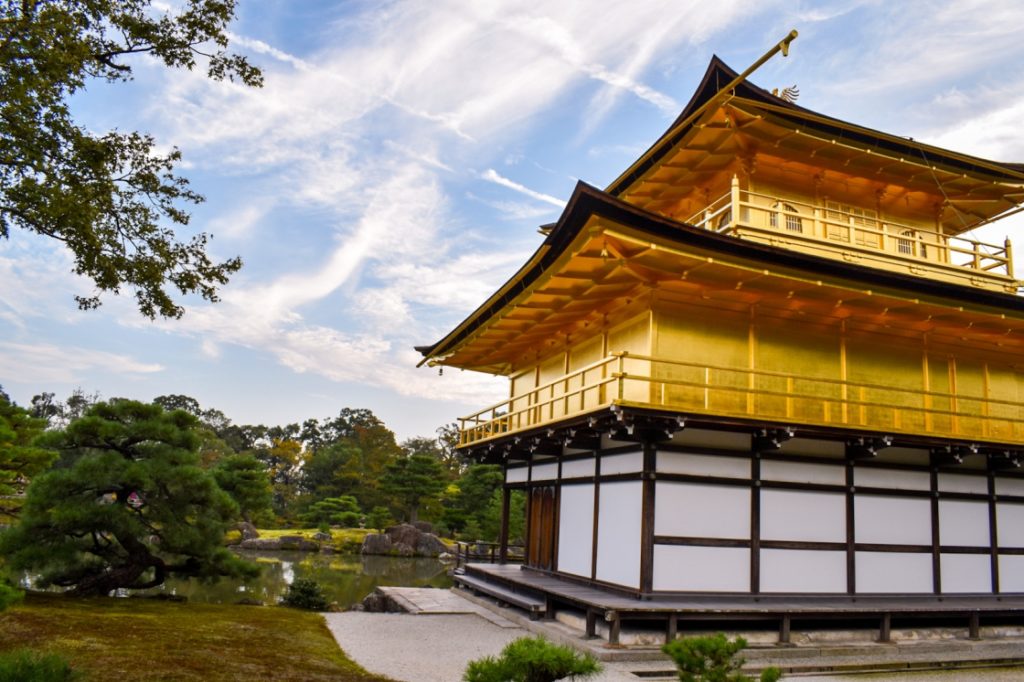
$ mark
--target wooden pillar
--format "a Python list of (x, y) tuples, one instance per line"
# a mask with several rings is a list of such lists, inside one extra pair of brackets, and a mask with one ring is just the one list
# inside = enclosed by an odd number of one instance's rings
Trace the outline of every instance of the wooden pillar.
[(653, 590), (654, 538), (656, 467), (656, 460), (657, 450), (654, 443), (646, 441), (643, 444), (642, 501), (641, 531), (640, 584), (640, 592), (644, 595), (650, 595)]
[(511, 490), (507, 485), (503, 486), (502, 495), (501, 524), (499, 542), (499, 563), (503, 564), (507, 563), (508, 556), (509, 529)]
[(757, 595), (760, 591), (760, 550), (761, 484), (761, 454), (753, 451), (751, 463), (751, 516), (750, 575), (750, 592)]
[(856, 594), (856, 564), (855, 541), (855, 498), (854, 475), (854, 463), (851, 459), (846, 462), (846, 559), (847, 581), (847, 594)]
[(938, 478), (938, 468), (932, 465), (930, 473), (931, 536), (932, 552), (933, 590), (934, 594), (942, 594), (941, 579), (941, 553)]

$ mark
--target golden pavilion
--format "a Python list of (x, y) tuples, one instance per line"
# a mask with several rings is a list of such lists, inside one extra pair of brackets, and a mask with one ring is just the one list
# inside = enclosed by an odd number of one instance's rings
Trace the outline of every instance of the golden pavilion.
[(754, 85), (714, 57), (690, 102), (664, 135), (603, 191), (579, 182), (557, 223), (543, 227), (544, 241), (520, 270), (444, 338), (420, 350), (427, 363), (508, 376), (509, 398), (462, 419), (460, 447), (466, 456), (504, 466), (506, 510), (511, 489), (526, 490), (528, 527), (524, 565), (469, 565), (458, 581), (540, 614), (566, 608), (586, 613), (588, 634), (602, 630), (615, 643), (622, 619), (664, 621), (671, 637), (683, 618), (779, 619), (781, 640), (787, 640), (791, 621), (838, 614), (879, 619), (880, 637), (887, 640), (892, 618), (962, 616), (975, 636), (981, 619), (1019, 612), (1024, 603), (1024, 314), (1010, 242), (983, 243), (971, 231), (1017, 211), (1024, 202), (1024, 165), (990, 161), (862, 127), (808, 110)]

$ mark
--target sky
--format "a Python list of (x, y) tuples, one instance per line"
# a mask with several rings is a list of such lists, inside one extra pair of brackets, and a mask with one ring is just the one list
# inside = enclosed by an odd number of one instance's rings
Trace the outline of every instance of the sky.
[[(89, 130), (145, 130), (166, 150), (176, 146), (184, 154), (179, 170), (205, 198), (180, 236), (200, 231), (214, 235), (210, 250), (220, 260), (239, 254), (245, 263), (213, 304), (189, 297), (181, 320), (150, 321), (138, 313), (131, 295), (106, 296), (100, 310), (79, 311), (73, 296), (93, 293), (90, 283), (71, 273), (71, 257), (55, 242), (18, 230), (0, 244), (0, 386), (23, 406), (43, 390), (64, 398), (77, 388), (107, 398), (185, 394), (241, 423), (281, 424), (336, 415), (343, 407), (370, 408), (401, 438), (433, 434), (436, 428), (505, 398), (508, 380), (475, 373), (422, 367), (413, 346), (435, 343), (512, 275), (542, 241), (537, 226), (556, 221), (577, 180), (604, 188), (664, 132), (695, 90), (713, 53), (740, 72), (795, 27), (800, 33), (787, 58), (776, 56), (750, 78), (765, 89), (798, 85), (801, 106), (859, 124), (990, 159), (1024, 162), (1024, 4), (1010, 0), (938, 2), (794, 1), (416, 0), (238, 0), (238, 18), (229, 26), (234, 48), (264, 70), (265, 87), (251, 89), (165, 68), (141, 56), (130, 84), (91, 83), (72, 103), (77, 118)], [(1024, 213), (979, 231), (977, 238), (991, 242), (1017, 237), (1024, 257)]]

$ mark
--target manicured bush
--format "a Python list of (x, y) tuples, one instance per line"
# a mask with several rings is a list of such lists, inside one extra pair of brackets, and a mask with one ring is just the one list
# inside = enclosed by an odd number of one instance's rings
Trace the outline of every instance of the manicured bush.
[(22, 682), (65, 682), (80, 679), (80, 675), (72, 669), (67, 660), (60, 655), (39, 652), (28, 649), (18, 649), (0, 653), (0, 680), (8, 680)]
[(315, 611), (326, 611), (329, 607), (329, 603), (324, 594), (320, 585), (316, 581), (309, 579), (297, 578), (289, 587), (281, 602), (285, 606)]
[[(730, 641), (724, 634), (718, 633), (714, 635), (678, 639), (664, 645), (661, 650), (671, 658), (679, 670), (679, 679), (683, 682), (747, 682), (750, 678), (739, 672), (745, 660), (735, 656), (747, 646), (746, 639), (739, 637)], [(776, 668), (766, 668), (760, 676), (761, 682), (774, 682), (781, 677), (781, 672)]]
[(462, 679), (466, 682), (553, 682), (564, 678), (581, 679), (600, 672), (601, 667), (592, 656), (580, 653), (566, 646), (553, 644), (540, 637), (517, 639), (507, 645), (498, 657), (485, 657), (469, 663)]

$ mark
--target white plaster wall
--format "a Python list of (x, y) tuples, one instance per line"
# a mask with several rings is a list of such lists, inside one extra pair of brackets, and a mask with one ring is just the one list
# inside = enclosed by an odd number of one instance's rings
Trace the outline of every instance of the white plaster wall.
[(765, 480), (782, 481), (838, 485), (845, 485), (845, 467), (838, 465), (817, 464), (764, 460), (761, 464), (761, 478)]
[(846, 542), (846, 518), (845, 495), (841, 493), (827, 493), (766, 489), (761, 492), (761, 537), (765, 540), (817, 541), (824, 542)]
[(931, 545), (931, 515), (930, 500), (923, 498), (901, 498), (865, 495), (856, 495), (855, 500), (855, 534), (856, 542), (863, 543)]
[(871, 487), (893, 489), (916, 490), (930, 490), (930, 474), (926, 472), (854, 467), (854, 483), (856, 487)]
[(987, 495), (988, 491), (988, 484), (986, 476), (975, 476), (941, 473), (938, 476), (938, 489), (943, 492), (954, 492), (971, 493)]
[(856, 573), (856, 588), (858, 593), (925, 593), (932, 592), (932, 555), (928, 553), (903, 553), (857, 552), (855, 557)]
[(686, 428), (675, 433), (671, 442), (682, 445), (691, 445), (703, 447), (724, 449), (750, 452), (751, 438), (749, 434), (701, 429)]
[(626, 473), (634, 473), (642, 471), (643, 463), (643, 455), (642, 451), (611, 455), (600, 457), (601, 476), (608, 475)]
[[(939, 527), (940, 541), (941, 545), (966, 546), (990, 546), (989, 520), (989, 508), (987, 502), (978, 502), (958, 500), (939, 500)], [(943, 574), (943, 585), (946, 578)]]
[(589, 578), (591, 574), (593, 536), (594, 485), (590, 484), (562, 485), (560, 496), (558, 540), (558, 570), (564, 572)]
[(766, 592), (821, 593), (844, 593), (846, 589), (846, 552), (831, 551), (762, 549), (760, 555), (760, 569), (761, 591)]
[(991, 559), (989, 555), (951, 554), (942, 554), (940, 558), (941, 586), (943, 593), (988, 593), (992, 592), (991, 575)]
[(532, 474), (532, 482), (542, 481), (553, 480), (557, 478), (558, 474), (558, 467), (557, 462), (549, 462), (551, 463), (537, 464), (533, 465)]
[(595, 472), (595, 461), (593, 458), (585, 459), (564, 461), (562, 464), (562, 478), (567, 479), (593, 476)]
[(997, 542), (1000, 547), (1024, 547), (1024, 504), (1018, 504), (999, 502), (997, 506)]
[(707, 485), (657, 481), (655, 493), (655, 535), (744, 539), (750, 539), (750, 489), (745, 487)]
[(657, 591), (700, 591), (723, 592), (748, 592), (750, 588), (750, 550), (745, 548), (734, 548), (654, 545), (653, 589)]
[(509, 468), (506, 473), (506, 482), (511, 483), (516, 483), (525, 482), (528, 480), (529, 470), (529, 466), (520, 466), (522, 467)]
[(998, 559), (999, 573), (1000, 593), (1024, 593), (1024, 555), (1000, 555)]
[(629, 587), (639, 587), (642, 502), (642, 483), (637, 481), (601, 483), (596, 577), (600, 580)]
[(995, 479), (995, 490), (998, 495), (1007, 495), (1024, 496), (1024, 479), (1008, 477), (997, 477)]
[(750, 460), (745, 458), (702, 455), (663, 451), (658, 451), (657, 456), (657, 472), (668, 473), (750, 479)]

